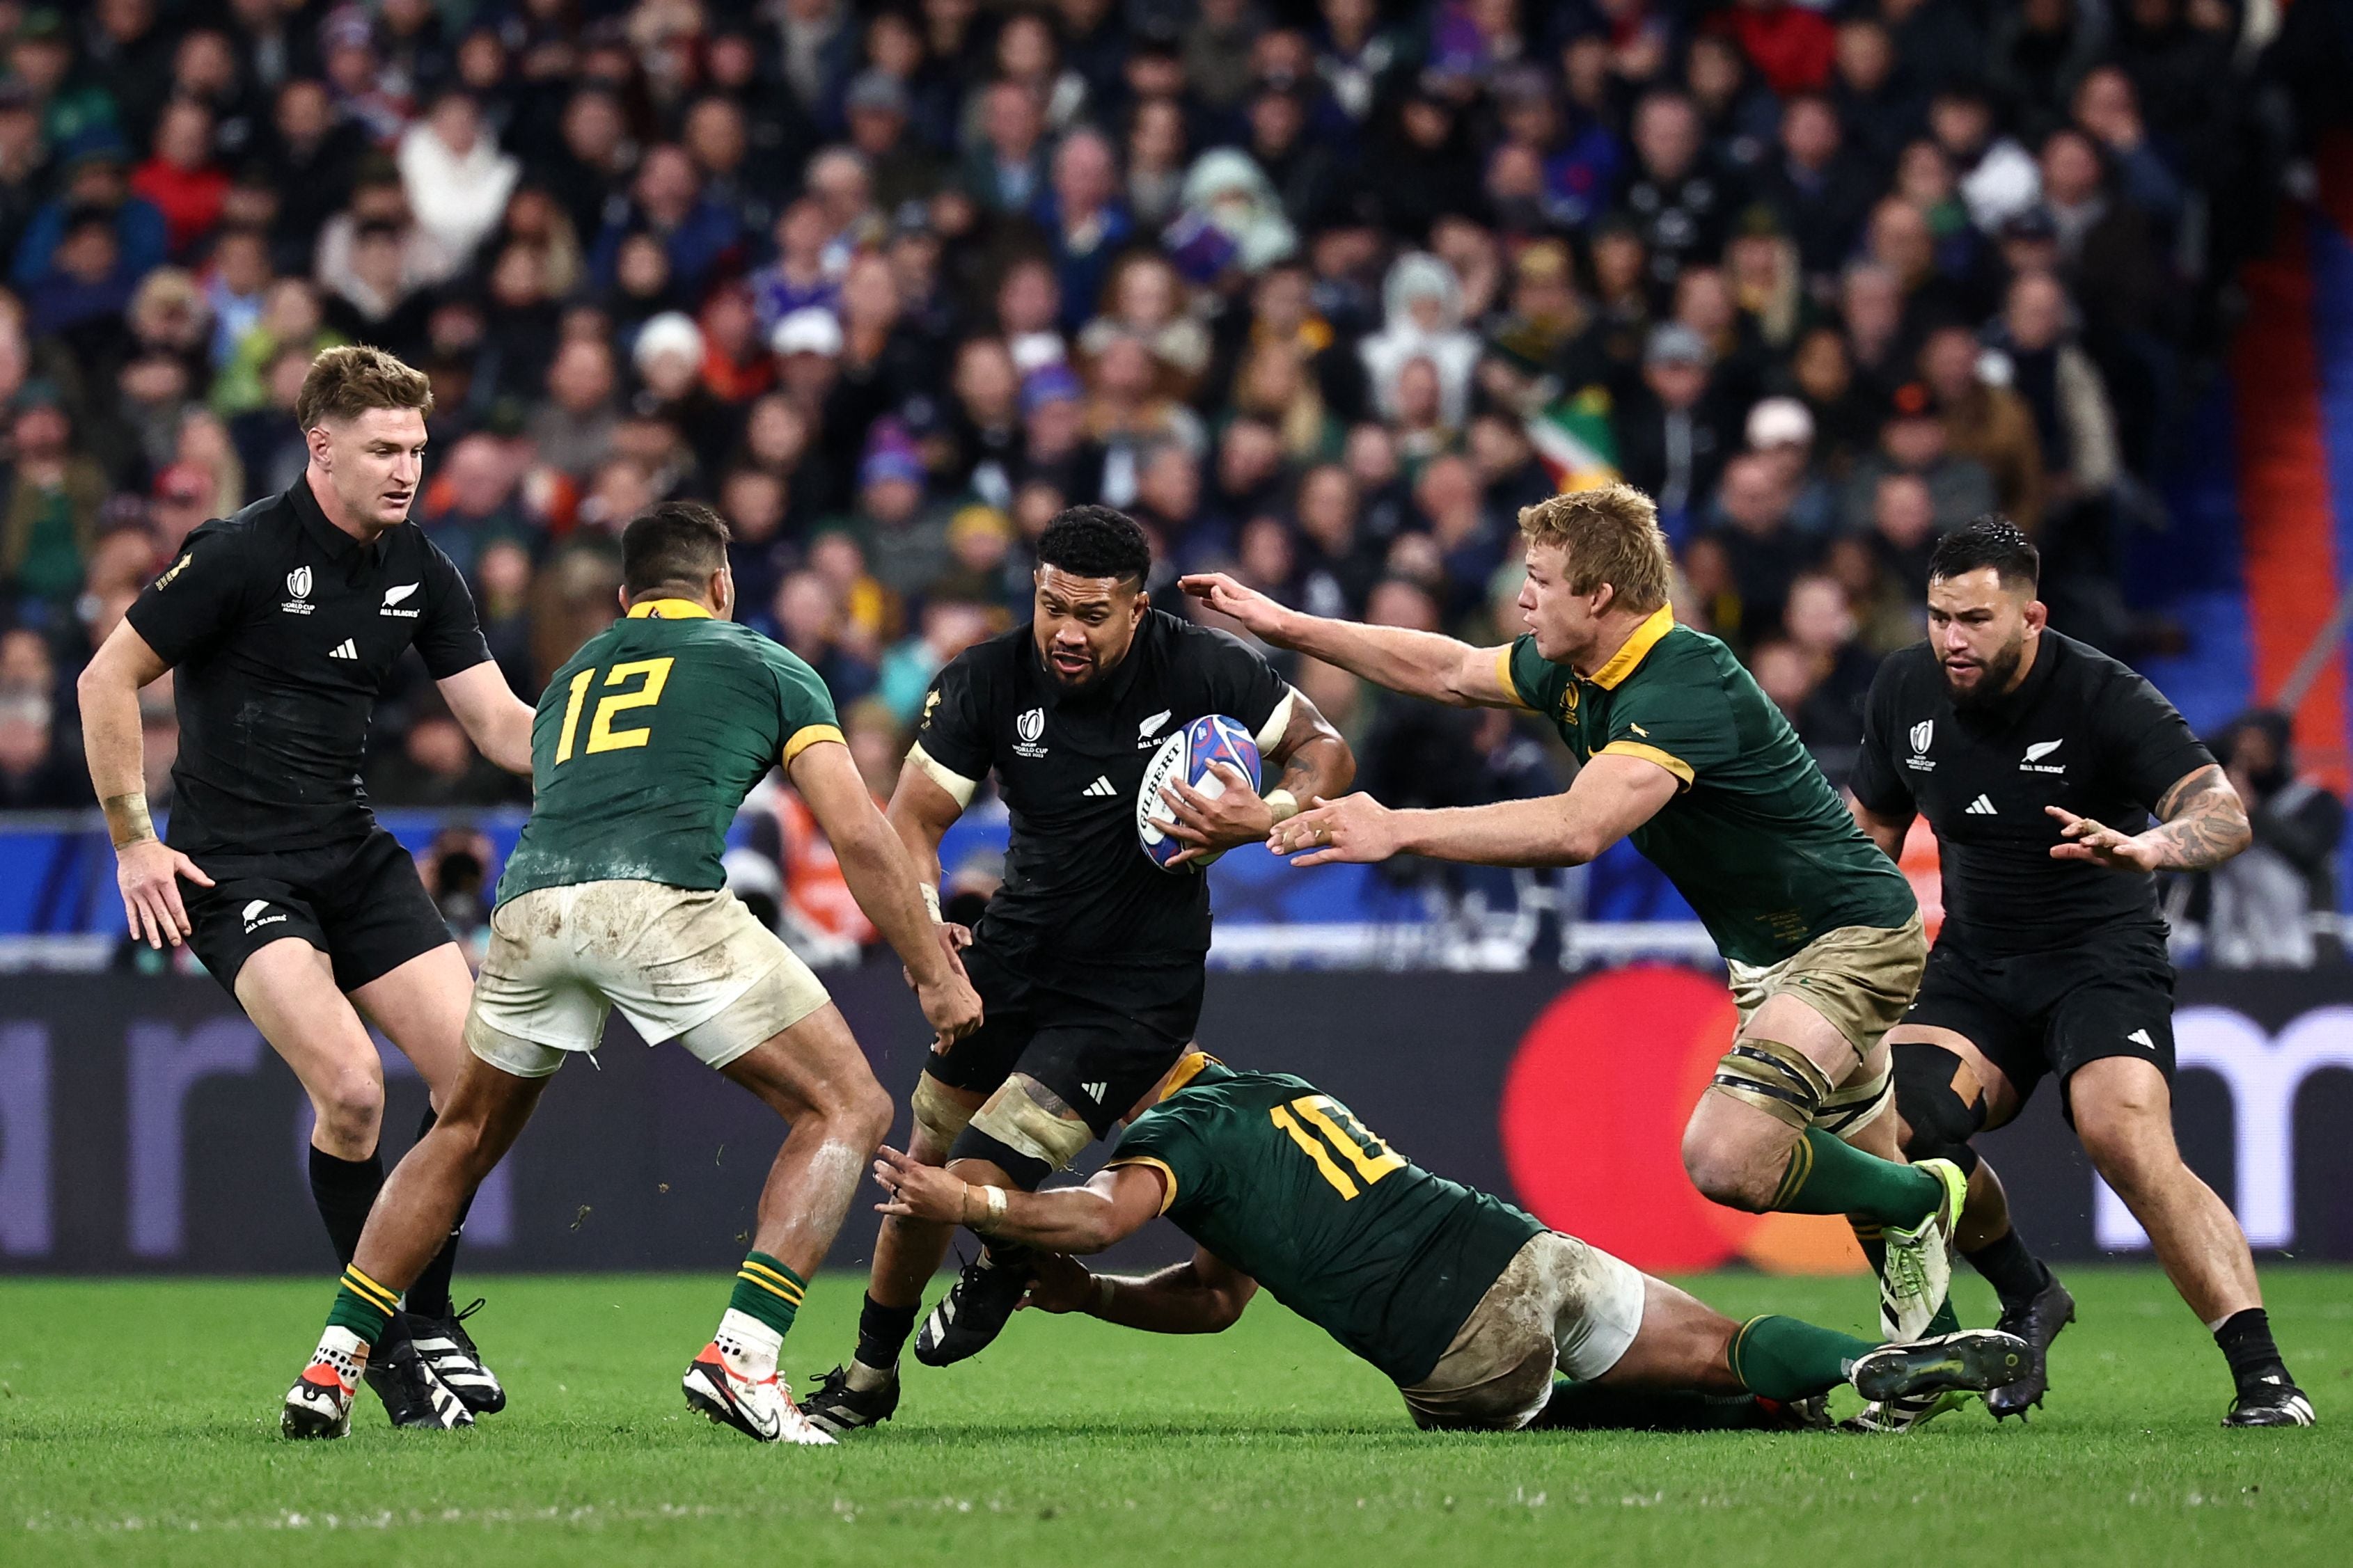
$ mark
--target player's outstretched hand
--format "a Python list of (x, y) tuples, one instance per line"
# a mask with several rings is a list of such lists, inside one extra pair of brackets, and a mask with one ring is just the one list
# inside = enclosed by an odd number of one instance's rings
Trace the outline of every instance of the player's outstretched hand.
[(877, 1149), (872, 1173), (888, 1196), (875, 1207), (880, 1214), (952, 1224), (964, 1222), (967, 1184), (939, 1167), (924, 1165), (901, 1152), (886, 1145)]
[(934, 985), (916, 984), (916, 996), (926, 1019), (935, 1031), (934, 1050), (943, 1052), (980, 1026), (983, 1017), (983, 1002), (951, 951), (949, 972), (943, 982)]
[(212, 887), (215, 882), (185, 854), (151, 837), (118, 849), (118, 882), (123, 900), (130, 936), (159, 950), (166, 943), (177, 948), (193, 931), (176, 882), (182, 876), (198, 886)]
[(1017, 1310), (1034, 1309), (1056, 1314), (1084, 1310), (1094, 1304), (1099, 1295), (1094, 1276), (1082, 1265), (1066, 1254), (1033, 1254), (1034, 1277)]
[(1229, 617), (1265, 641), (1281, 643), (1280, 634), (1291, 612), (1272, 598), (1238, 583), (1225, 573), (1192, 574), (1180, 578), (1179, 586), (1186, 594), (1202, 601), (1206, 607)]
[(1274, 825), (1272, 811), (1254, 790), (1246, 775), (1224, 763), (1212, 763), (1210, 772), (1223, 786), (1223, 792), (1214, 798), (1175, 778), (1160, 791), (1169, 808), (1169, 817), (1151, 819), (1162, 832), (1191, 847), (1170, 860), (1171, 867), (1185, 865), (1248, 843), (1265, 841)]
[(1386, 860), (1399, 851), (1396, 814), (1367, 795), (1356, 793), (1331, 801), (1314, 796), (1311, 808), (1275, 826), (1267, 843), (1277, 856), (1297, 856), (1293, 864), (1304, 867), (1331, 862), (1369, 863)]
[(2052, 846), (2049, 853), (2052, 858), (2094, 863), (2111, 869), (2142, 871), (2156, 869), (2157, 851), (2137, 838), (2055, 805), (2048, 805), (2044, 810), (2062, 824), (2062, 842)]

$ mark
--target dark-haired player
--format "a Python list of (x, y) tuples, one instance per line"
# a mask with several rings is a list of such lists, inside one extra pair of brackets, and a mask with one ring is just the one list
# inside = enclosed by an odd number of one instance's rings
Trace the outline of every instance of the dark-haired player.
[(724, 522), (699, 505), (670, 502), (630, 522), (622, 536), (625, 618), (586, 642), (551, 679), (533, 724), (534, 810), (501, 879), (491, 942), (463, 1029), (469, 1053), (441, 1120), (395, 1169), (365, 1226), (312, 1360), (286, 1398), (280, 1426), (290, 1437), (337, 1437), (347, 1430), (352, 1393), (402, 1290), (428, 1259), (459, 1208), (520, 1134), (549, 1078), (570, 1054), (596, 1049), (615, 1006), (649, 1044), (673, 1039), (770, 1105), (791, 1128), (762, 1192), (754, 1240), (717, 1331), (684, 1374), (690, 1405), (759, 1440), (822, 1444), (775, 1373), (782, 1338), (846, 1211), (863, 1162), (888, 1131), (892, 1106), (821, 983), (723, 886), (726, 830), (747, 791), (780, 763), (832, 843), (853, 896), (908, 965), (926, 1017), (944, 1044), (977, 1023), (981, 1005), (932, 927), (904, 850), (874, 805), (851, 759), (823, 681), (793, 653), (729, 619), (734, 598)]
[[(1195, 858), (1257, 841), (1307, 800), (1345, 789), (1355, 770), (1349, 749), (1310, 702), (1240, 640), (1151, 608), (1144, 587), (1151, 555), (1141, 528), (1113, 510), (1086, 505), (1057, 515), (1039, 540), (1033, 621), (965, 651), (939, 675), (888, 812), (935, 900), (940, 840), (992, 771), (1011, 816), (1005, 879), (963, 953), (987, 1012), (980, 1030), (930, 1059), (913, 1093), (913, 1157), (994, 1187), (1031, 1191), (1107, 1131), (1175, 1063), (1192, 1037), (1201, 1004), (1210, 922), (1208, 883), (1191, 865), (1163, 871), (1136, 843), (1135, 799), (1147, 762), (1167, 734), (1200, 717), (1224, 713), (1250, 728), (1278, 782), (1261, 795), (1229, 769), (1217, 800), (1181, 788), (1171, 796), (1169, 826)], [(855, 1356), (808, 1399), (810, 1419), (839, 1432), (888, 1419), (899, 1401), (898, 1356), (915, 1322), (923, 1286), (944, 1259), (955, 1226), (894, 1216), (879, 1237)], [(969, 1264), (923, 1326), (917, 1356), (943, 1365), (983, 1349), (1004, 1326), (1032, 1275), (1027, 1251), (997, 1244)]]
[[(1185, 1057), (1139, 1102), (1108, 1166), (1084, 1186), (1032, 1194), (973, 1184), (885, 1148), (874, 1166), (891, 1215), (956, 1224), (1043, 1254), (1027, 1304), (1165, 1333), (1216, 1332), (1231, 1326), (1260, 1286), (1393, 1380), (1419, 1426), (1510, 1430), (1540, 1426), (1757, 1427), (1827, 1424), (1814, 1401), (1844, 1383), (1878, 1402), (1989, 1387), (2022, 1368), (2027, 1347), (1998, 1330), (1884, 1346), (1778, 1315), (1736, 1323), (1674, 1288), (1487, 1194), (1435, 1175), (1393, 1152), (1345, 1106), (1296, 1076), (1234, 1070), (1197, 1051)], [(1192, 1259), (1142, 1279), (1092, 1276), (1067, 1255), (1100, 1252), (1164, 1215), (1197, 1244)]]
[(2125, 665), (2046, 627), (2036, 548), (2008, 521), (1989, 515), (1947, 537), (1932, 554), (1927, 586), (1929, 640), (1889, 658), (1873, 683), (1852, 788), (1857, 821), (1893, 855), (1916, 811), (1939, 837), (1945, 916), (1916, 999), (1889, 1037), (1908, 1153), (1951, 1160), (1973, 1173), (1957, 1242), (2003, 1299), (2002, 1323), (2035, 1347), (2031, 1375), (1987, 1397), (1997, 1417), (2039, 1403), (2046, 1386), (2044, 1351), (2074, 1310), (2067, 1291), (2015, 1237), (2000, 1183), (1968, 1143), (1975, 1131), (2010, 1121), (2046, 1072), (2057, 1077), (2065, 1110), (2093, 1163), (2145, 1227), (2170, 1279), (2218, 1340), (2237, 1384), (2226, 1426), (2310, 1425), (2312, 1406), (2292, 1380), (2269, 1330), (2248, 1245), (2228, 1207), (2180, 1159), (2170, 1120), (2172, 977), (2151, 872), (2208, 868), (2239, 852), (2250, 840), (2247, 815), (2226, 776), (2165, 697)]
[[(414, 647), (453, 713), (486, 758), (513, 772), (528, 772), (531, 714), (492, 662), (461, 574), (408, 516), (420, 484), (432, 394), (426, 375), (378, 349), (349, 345), (323, 351), (310, 366), (294, 409), (309, 449), (305, 472), (285, 491), (197, 528), (94, 657), (79, 681), (89, 767), (119, 858), (118, 876), (132, 939), (189, 946), (300, 1079), (316, 1112), (308, 1165), (312, 1194), (340, 1262), (348, 1263), (385, 1173), (378, 1151), (385, 1088), (370, 1023), (414, 1062), (435, 1100), (445, 1103), (459, 1063), (470, 970), (406, 850), (375, 821), (359, 779), (377, 694), (397, 661)], [(502, 1408), (506, 1398), (450, 1307), (455, 1229), (434, 1264), (417, 1274), (404, 1313), (368, 1378), (396, 1426), (449, 1426)], [(167, 839), (158, 840), (143, 794), (138, 689), (173, 671), (180, 736)]]

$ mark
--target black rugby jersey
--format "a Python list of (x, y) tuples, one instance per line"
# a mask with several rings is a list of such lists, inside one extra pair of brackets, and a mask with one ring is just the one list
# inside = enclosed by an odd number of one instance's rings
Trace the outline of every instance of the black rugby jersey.
[(165, 841), (189, 854), (266, 855), (348, 842), (375, 826), (360, 777), (376, 695), (402, 653), (414, 645), (436, 680), (459, 673), (491, 658), (462, 575), (414, 522), (403, 522), (365, 546), (327, 521), (304, 476), (286, 491), (195, 530), (178, 556), (129, 608), (128, 622), (174, 671), (180, 738)]
[(1863, 743), (1850, 784), (1858, 801), (1877, 816), (1903, 818), (1924, 815), (1939, 839), (1944, 920), (1938, 941), (2001, 955), (2041, 951), (2117, 930), (2162, 931), (2152, 876), (2050, 858), (2063, 827), (2043, 807), (2054, 805), (2128, 835), (2147, 829), (2151, 808), (2177, 781), (2214, 761), (2173, 706), (2144, 678), (2113, 658), (2046, 628), (2029, 672), (2018, 689), (1977, 710), (1956, 709), (1931, 648), (1923, 642), (1886, 659), (1870, 691)]
[(976, 938), (1017, 969), (1052, 984), (1107, 967), (1197, 968), (1210, 942), (1208, 879), (1188, 867), (1167, 872), (1150, 861), (1136, 838), (1135, 803), (1145, 765), (1166, 736), (1195, 719), (1222, 713), (1250, 729), (1263, 752), (1279, 741), (1289, 713), (1289, 686), (1266, 660), (1231, 635), (1147, 609), (1125, 657), (1086, 689), (1067, 689), (1042, 664), (1029, 624), (973, 647), (943, 668), (927, 700), (915, 743), (924, 756), (945, 772), (975, 784), (994, 769), (1012, 826), (1004, 883), (976, 928)]

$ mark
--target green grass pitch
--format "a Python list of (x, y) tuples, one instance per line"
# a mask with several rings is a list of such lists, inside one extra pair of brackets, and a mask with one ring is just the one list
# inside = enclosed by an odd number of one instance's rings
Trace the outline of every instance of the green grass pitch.
[[(1024, 1313), (992, 1352), (953, 1370), (912, 1369), (900, 1420), (835, 1450), (761, 1449), (685, 1412), (676, 1379), (725, 1301), (726, 1278), (491, 1279), (480, 1336), (514, 1405), (469, 1435), (394, 1434), (370, 1399), (351, 1440), (297, 1447), (276, 1436), (276, 1401), (311, 1346), (332, 1289), (329, 1281), (0, 1282), (0, 1563), (410, 1564), (857, 1563), (1048, 1565), (1572, 1562), (1577, 1563), (2222, 1564), (2242, 1568), (2353, 1562), (2353, 1270), (2275, 1268), (2266, 1279), (2279, 1339), (2322, 1415), (2317, 1430), (2223, 1434), (2227, 1380), (2211, 1342), (2152, 1268), (2075, 1268), (2082, 1321), (2059, 1342), (2051, 1407), (2024, 1429), (1970, 1409), (1903, 1439), (1834, 1435), (1418, 1435), (1380, 1377), (1268, 1299), (1222, 1338), (1187, 1341)], [(1870, 1307), (1864, 1283), (1724, 1274), (1691, 1283), (1735, 1315), (1776, 1309), (1855, 1327)], [(830, 1366), (849, 1347), (859, 1282), (826, 1276), (786, 1347), (796, 1375)], [(1990, 1298), (1973, 1279), (1960, 1286), (1965, 1316), (1988, 1321)]]

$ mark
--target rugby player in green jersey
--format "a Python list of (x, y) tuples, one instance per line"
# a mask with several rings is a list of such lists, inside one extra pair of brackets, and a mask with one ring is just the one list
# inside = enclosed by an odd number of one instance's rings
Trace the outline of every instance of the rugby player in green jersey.
[[(889, 1215), (964, 1226), (1044, 1254), (1026, 1304), (1163, 1332), (1208, 1332), (1229, 1328), (1260, 1286), (1395, 1381), (1419, 1426), (1499, 1429), (1580, 1425), (1680, 1426), (1824, 1424), (1805, 1404), (1846, 1383), (1874, 1402), (2000, 1385), (2025, 1367), (2026, 1344), (1995, 1330), (1885, 1346), (1778, 1315), (1736, 1323), (1682, 1291), (1485, 1194), (1435, 1175), (1394, 1152), (1340, 1103), (1295, 1076), (1233, 1070), (1198, 1050), (1182, 1058), (1138, 1105), (1108, 1165), (1084, 1185), (1030, 1193), (975, 1184), (884, 1148), (874, 1164)], [(1164, 1215), (1198, 1245), (1190, 1260), (1141, 1279), (1092, 1276), (1066, 1255), (1103, 1250)]]
[(1883, 1034), (1901, 1017), (1919, 982), (1927, 950), (1915, 898), (1900, 871), (1860, 831), (1782, 715), (1720, 640), (1676, 624), (1668, 604), (1672, 563), (1651, 500), (1629, 486), (1614, 485), (1551, 498), (1521, 512), (1528, 573), (1518, 603), (1529, 630), (1509, 645), (1480, 648), (1437, 634), (1307, 616), (1216, 574), (1185, 578), (1183, 588), (1261, 637), (1397, 690), (1445, 703), (1529, 709), (1553, 723), (1581, 765), (1565, 795), (1465, 808), (1391, 811), (1363, 793), (1324, 803), (1276, 826), (1269, 845), (1303, 864), (1381, 861), (1398, 854), (1507, 867), (1578, 866), (1627, 837), (1671, 879), (1727, 959), (1741, 1026), (1688, 1124), (1682, 1152), (1692, 1180), (1712, 1200), (1746, 1210), (1849, 1215), (1880, 1267), (1885, 1336), (1915, 1339), (1946, 1314), (1949, 1240), (1967, 1184), (1951, 1162), (1900, 1163)]
[(723, 887), (724, 835), (745, 794), (780, 763), (833, 846), (852, 895), (905, 963), (923, 1012), (943, 1047), (978, 1026), (983, 1007), (917, 893), (913, 865), (856, 771), (824, 682), (793, 653), (728, 618), (734, 600), (726, 525), (705, 507), (670, 502), (632, 521), (622, 533), (624, 618), (589, 640), (550, 680), (533, 724), (534, 810), (501, 879), (491, 941), (463, 1032), (470, 1051), (437, 1125), (402, 1161), (377, 1197), (311, 1362), (287, 1397), (280, 1426), (289, 1436), (340, 1436), (348, 1430), (353, 1391), (403, 1291), (441, 1245), (460, 1205), (521, 1133), (548, 1079), (570, 1054), (596, 1049), (616, 1006), (649, 1044), (673, 1040), (757, 1096), (786, 1121), (790, 1132), (761, 1194), (755, 1234), (717, 1331), (684, 1375), (690, 1405), (760, 1440), (830, 1444), (797, 1410), (775, 1372), (783, 1336), (892, 1116), (892, 1106), (821, 983)]

